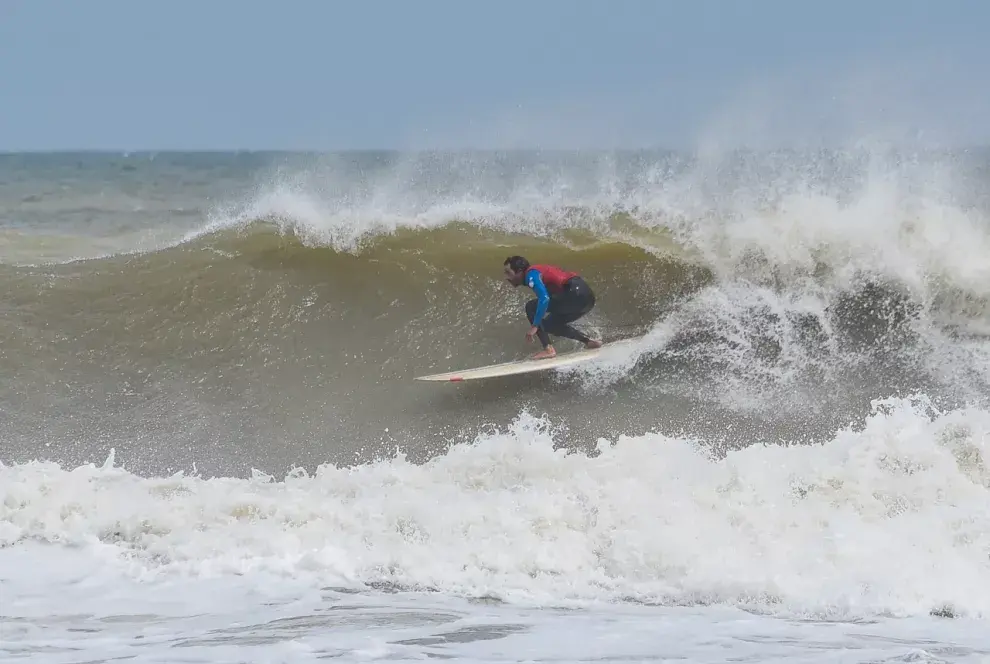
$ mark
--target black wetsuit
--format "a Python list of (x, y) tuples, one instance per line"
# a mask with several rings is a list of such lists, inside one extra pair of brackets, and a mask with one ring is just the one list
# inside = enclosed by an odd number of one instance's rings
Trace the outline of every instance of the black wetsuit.
[(548, 334), (572, 339), (586, 344), (590, 338), (570, 325), (593, 309), (596, 301), (595, 296), (589, 285), (579, 276), (572, 276), (565, 281), (559, 292), (549, 294), (538, 271), (532, 270), (527, 274), (526, 283), (538, 294), (537, 298), (526, 303), (527, 317), (532, 325), (537, 312), (541, 313), (540, 300), (549, 299), (544, 308), (545, 312), (538, 328), (538, 336), (544, 347), (551, 344)]

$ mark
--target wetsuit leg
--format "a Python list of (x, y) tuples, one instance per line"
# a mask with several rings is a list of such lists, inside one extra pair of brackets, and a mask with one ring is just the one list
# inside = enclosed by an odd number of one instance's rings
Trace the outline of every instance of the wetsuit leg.
[[(590, 338), (569, 324), (590, 312), (595, 305), (596, 299), (594, 293), (585, 281), (579, 277), (575, 277), (568, 281), (567, 287), (562, 293), (552, 296), (547, 313), (543, 320), (540, 331), (546, 330), (551, 335), (568, 338), (584, 343), (588, 342)], [(535, 312), (535, 300), (532, 311)]]

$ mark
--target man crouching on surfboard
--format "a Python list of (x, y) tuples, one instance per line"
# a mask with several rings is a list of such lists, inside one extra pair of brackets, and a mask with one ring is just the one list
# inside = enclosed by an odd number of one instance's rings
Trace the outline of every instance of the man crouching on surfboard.
[(531, 327), (526, 336), (528, 342), (532, 342), (534, 336), (538, 336), (544, 349), (533, 355), (531, 359), (544, 359), (556, 357), (556, 352), (550, 341), (549, 334), (572, 339), (583, 343), (587, 349), (599, 348), (603, 343), (599, 340), (593, 340), (570, 325), (593, 309), (595, 302), (595, 295), (589, 286), (578, 273), (565, 271), (556, 266), (543, 264), (531, 265), (527, 259), (521, 256), (511, 256), (504, 261), (504, 272), (506, 280), (515, 287), (525, 284), (534, 291), (538, 298), (528, 301), (525, 308)]

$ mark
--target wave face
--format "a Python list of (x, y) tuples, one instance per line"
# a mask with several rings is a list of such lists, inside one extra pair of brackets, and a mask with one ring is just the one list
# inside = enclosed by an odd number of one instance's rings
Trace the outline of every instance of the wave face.
[[(334, 580), (483, 594), (493, 584), (515, 597), (624, 598), (671, 603), (752, 602), (818, 611), (839, 607), (899, 613), (988, 610), (972, 589), (990, 580), (986, 554), (990, 484), (984, 468), (990, 360), (986, 321), (990, 283), (987, 154), (860, 150), (837, 153), (739, 153), (705, 160), (668, 154), (156, 155), (5, 157), (0, 168), (22, 174), (0, 186), (0, 279), (3, 285), (2, 479), (16, 500), (0, 501), (0, 542), (100, 540), (153, 566), (186, 570), (301, 565)], [(644, 335), (636, 349), (598, 365), (459, 386), (413, 384), (413, 376), (519, 358), (525, 353), (524, 293), (501, 281), (502, 260), (513, 253), (579, 270), (597, 291), (598, 307), (579, 325), (608, 339)], [(946, 556), (960, 563), (936, 579), (926, 572)], [(71, 536), (49, 517), (75, 513)], [(878, 562), (911, 550), (901, 569)], [(70, 468), (109, 457), (106, 468)], [(215, 556), (245, 546), (245, 559)], [(809, 565), (826, 575), (809, 587)], [(427, 505), (457, 505), (439, 515)]]

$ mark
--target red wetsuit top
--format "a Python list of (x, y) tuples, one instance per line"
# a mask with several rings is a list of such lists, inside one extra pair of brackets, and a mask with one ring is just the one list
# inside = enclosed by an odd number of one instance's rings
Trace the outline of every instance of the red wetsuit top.
[(533, 265), (526, 271), (525, 282), (537, 295), (538, 303), (533, 319), (533, 326), (539, 326), (550, 304), (550, 295), (563, 292), (566, 282), (573, 277), (578, 276), (578, 273), (566, 271), (556, 266), (550, 265)]
[(578, 272), (566, 271), (557, 266), (551, 265), (540, 264), (538, 265), (531, 265), (527, 273), (534, 270), (539, 273), (546, 288), (551, 294), (557, 294), (563, 291), (567, 281), (573, 277), (578, 276)]

